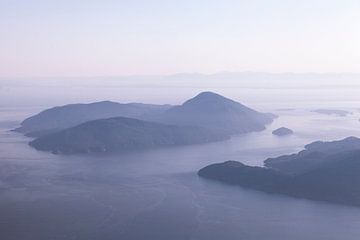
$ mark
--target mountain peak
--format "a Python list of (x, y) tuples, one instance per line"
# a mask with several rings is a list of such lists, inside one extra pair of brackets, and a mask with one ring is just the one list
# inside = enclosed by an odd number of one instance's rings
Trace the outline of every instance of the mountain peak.
[(195, 99), (197, 97), (221, 97), (225, 98), (219, 94), (209, 91), (205, 91), (200, 93), (196, 96), (195, 95)]
[(230, 99), (216, 93), (208, 91), (205, 92), (202, 92), (185, 102), (183, 105), (196, 105), (201, 104), (199, 105), (206, 104), (216, 104), (214, 103), (221, 104), (225, 104), (223, 103), (230, 104), (240, 104)]
[(267, 114), (261, 113), (230, 99), (213, 92), (206, 91), (200, 93), (191, 99), (188, 100), (179, 106), (176, 106), (166, 111), (160, 119), (161, 122), (165, 123), (169, 123), (177, 125), (194, 126), (199, 126), (224, 133), (230, 134), (241, 133), (264, 130), (266, 124), (270, 123), (272, 121), (273, 117)]
[(209, 91), (204, 91), (206, 92), (202, 92), (195, 96), (193, 99), (209, 98), (211, 98), (226, 99), (231, 100), (219, 94)]

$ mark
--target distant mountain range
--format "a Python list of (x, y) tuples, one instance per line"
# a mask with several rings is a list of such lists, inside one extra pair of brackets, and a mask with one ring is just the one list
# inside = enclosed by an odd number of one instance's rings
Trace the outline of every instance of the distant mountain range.
[(265, 113), (261, 113), (251, 109), (239, 103), (212, 92), (203, 92), (179, 106), (139, 104), (122, 104), (111, 102), (103, 102), (88, 104), (75, 104), (52, 108), (44, 111), (23, 121), (20, 128), (15, 130), (38, 138), (29, 144), (37, 149), (61, 153), (77, 153), (94, 152), (123, 151), (162, 146), (181, 145), (196, 143), (203, 143), (228, 139), (230, 135), (265, 130), (265, 125), (271, 123), (276, 115)]
[(360, 206), (360, 138), (351, 137), (340, 141), (328, 142), (315, 142), (306, 146), (305, 150), (295, 154), (268, 159), (264, 162), (266, 167), (255, 167), (247, 166), (241, 163), (233, 161), (210, 165), (200, 170), (198, 173), (201, 177), (220, 181), (226, 183), (250, 188), (266, 192), (283, 194), (297, 197), (343, 204)]

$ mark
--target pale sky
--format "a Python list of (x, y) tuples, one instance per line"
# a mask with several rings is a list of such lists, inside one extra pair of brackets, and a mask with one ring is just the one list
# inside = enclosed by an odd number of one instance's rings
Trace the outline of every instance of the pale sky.
[(211, 73), (219, 71), (307, 72), (360, 72), (360, 0), (354, 0), (166, 0), (96, 0), (0, 0), (0, 77), (15, 77), (110, 76), (136, 74), (171, 74), (181, 72), (194, 72)]

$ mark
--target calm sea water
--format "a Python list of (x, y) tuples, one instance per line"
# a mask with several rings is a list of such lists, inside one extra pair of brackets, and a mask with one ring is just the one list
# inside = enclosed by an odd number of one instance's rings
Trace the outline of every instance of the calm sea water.
[[(354, 89), (347, 89), (348, 94), (344, 94), (346, 101), (341, 100), (336, 89), (321, 90), (315, 94), (312, 90), (303, 91), (298, 89), (263, 90), (255, 89), (218, 89), (239, 100), (246, 99), (245, 103), (279, 114), (279, 118), (264, 131), (234, 137), (228, 141), (217, 143), (155, 150), (123, 155), (101, 156), (58, 156), (37, 151), (26, 145), (30, 139), (9, 130), (16, 126), (20, 120), (40, 110), (39, 104), (23, 104), (27, 106), (0, 107), (0, 238), (5, 240), (92, 239), (139, 239), (154, 240), (192, 239), (297, 240), (358, 240), (360, 236), (360, 208), (350, 207), (268, 194), (201, 179), (196, 174), (197, 170), (211, 163), (235, 160), (252, 165), (262, 165), (264, 159), (301, 150), (306, 144), (316, 140), (330, 140), (339, 139), (349, 136), (360, 136), (360, 113), (357, 107), (360, 100)], [(353, 114), (343, 117), (311, 113), (309, 108), (329, 106), (350, 110)], [(270, 131), (281, 126), (292, 128), (296, 133), (292, 136), (279, 138), (272, 135)], [(173, 91), (183, 96), (193, 94), (183, 89)], [(163, 103), (165, 98), (171, 98), (168, 93), (158, 93)], [(295, 106), (296, 109), (279, 110), (278, 108)], [(119, 89), (120, 93), (134, 95), (131, 91), (126, 91)], [(151, 94), (142, 96), (151, 103)], [(51, 100), (42, 105), (52, 105)], [(62, 98), (61, 103), (66, 103), (66, 98)]]

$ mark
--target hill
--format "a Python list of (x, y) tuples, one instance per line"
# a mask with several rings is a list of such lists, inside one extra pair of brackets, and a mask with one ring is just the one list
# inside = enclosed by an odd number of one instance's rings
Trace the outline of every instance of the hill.
[(234, 185), (237, 185), (271, 193), (283, 194), (295, 197), (316, 200), (325, 201), (342, 204), (360, 206), (360, 139), (352, 137), (340, 141), (328, 142), (317, 142), (307, 145), (306, 149), (296, 154), (266, 160), (266, 167), (255, 167), (247, 166), (241, 163), (230, 161), (222, 163), (209, 165), (198, 172), (199, 176), (206, 178), (215, 180)]
[(135, 103), (124, 104), (108, 101), (103, 101), (87, 104), (73, 104), (51, 108), (43, 111), (24, 120), (19, 128), (15, 129), (15, 131), (23, 133), (29, 136), (36, 137), (41, 136), (67, 128), (72, 127), (85, 122), (93, 120), (115, 117), (124, 117), (141, 118), (148, 115), (156, 115), (170, 108), (170, 105), (158, 105)]
[(261, 113), (237, 102), (212, 92), (202, 92), (193, 98), (183, 103), (182, 105), (173, 107), (165, 111), (153, 120), (165, 123), (186, 126), (186, 125), (199, 126), (224, 133), (231, 134), (245, 133), (264, 130), (266, 125), (272, 122), (276, 115), (265, 113)]
[(206, 129), (197, 127), (187, 127), (168, 125), (121, 117), (95, 120), (84, 123), (74, 127), (40, 137), (28, 143), (37, 150), (48, 151), (58, 154), (96, 153), (105, 152), (127, 152), (154, 148), (205, 143), (224, 140), (230, 138), (226, 135), (212, 132)]
[(117, 117), (126, 117), (155, 122), (173, 125), (190, 126), (195, 126), (207, 128), (213, 131), (218, 131), (224, 134), (233, 134), (264, 130), (266, 125), (273, 121), (275, 115), (258, 112), (239, 103), (212, 92), (203, 92), (179, 106), (146, 104), (136, 103), (122, 104), (114, 102), (106, 101), (87, 104), (73, 104), (51, 108), (41, 112), (24, 120), (19, 128), (14, 130), (20, 132), (28, 136), (37, 137), (52, 133), (84, 123), (88, 121)]

